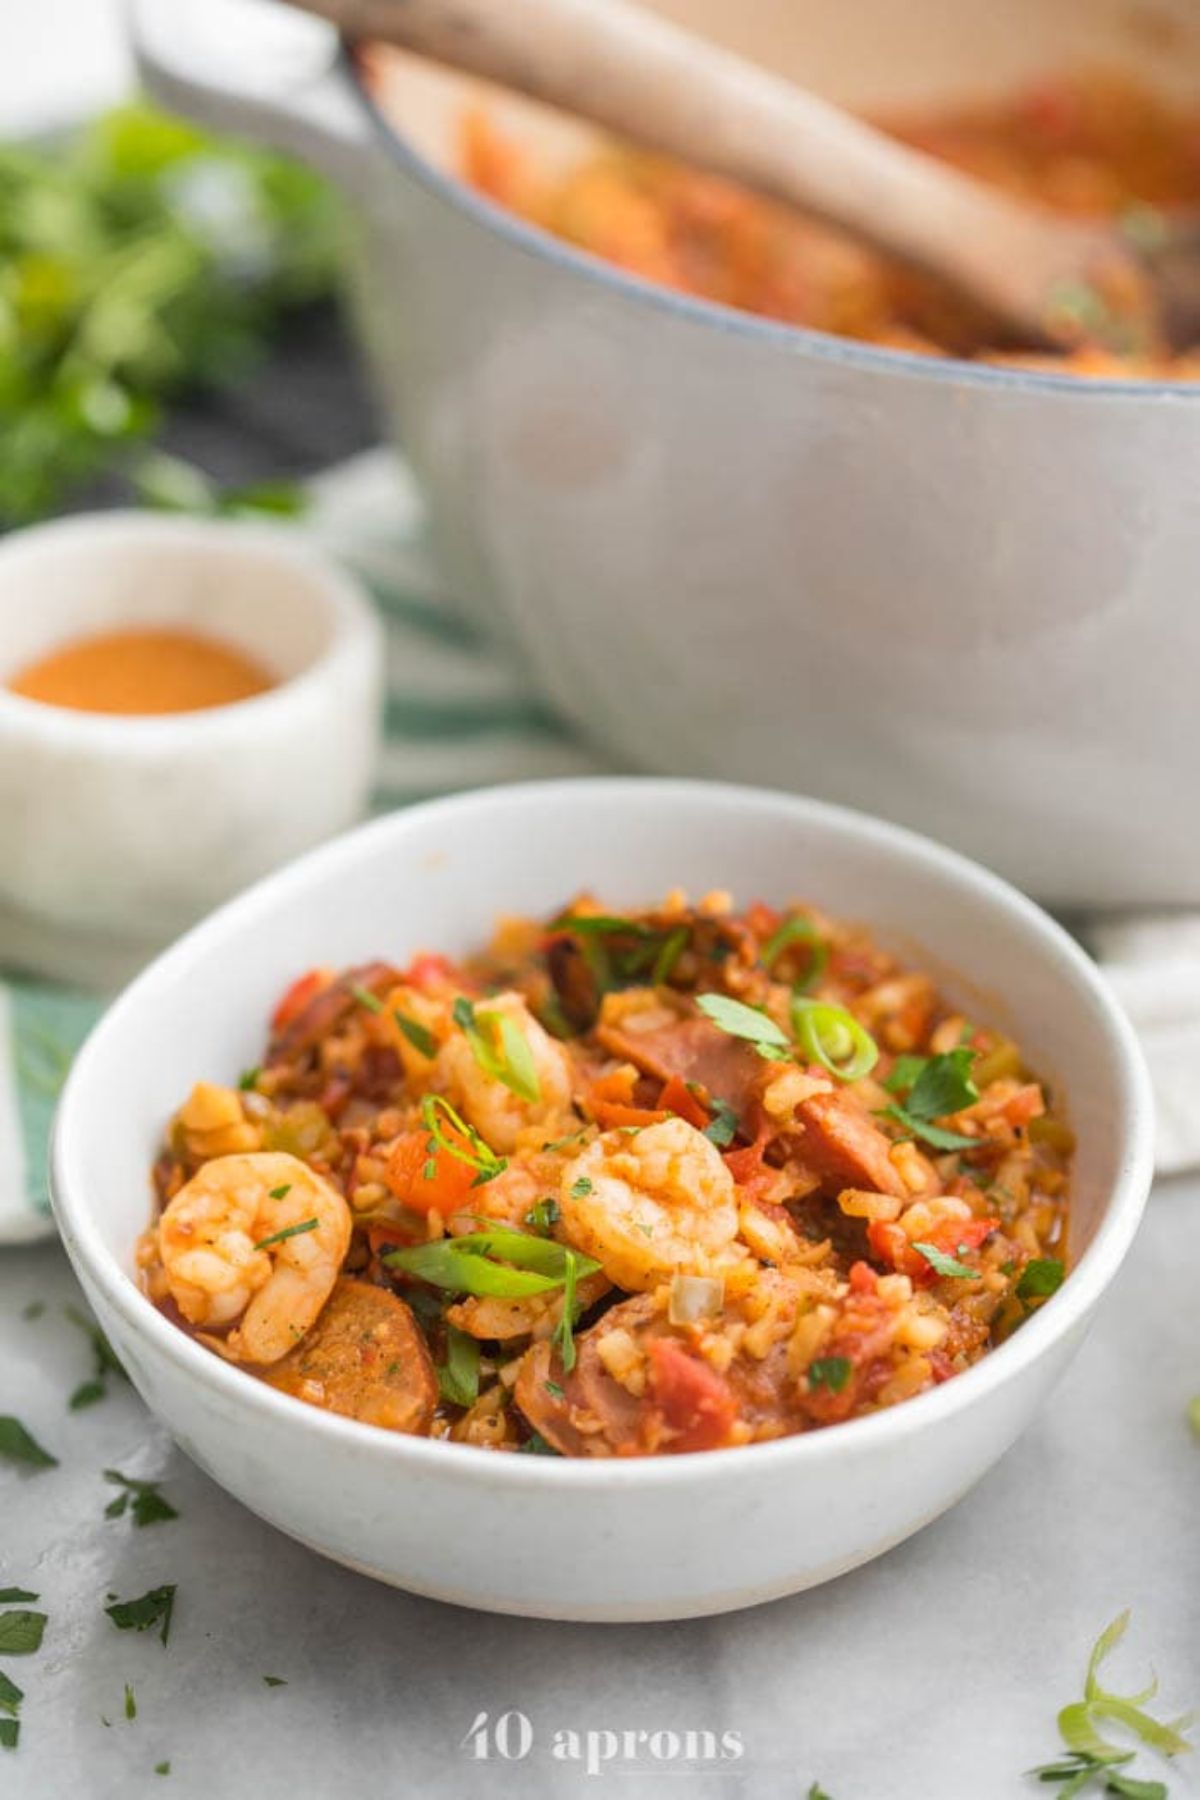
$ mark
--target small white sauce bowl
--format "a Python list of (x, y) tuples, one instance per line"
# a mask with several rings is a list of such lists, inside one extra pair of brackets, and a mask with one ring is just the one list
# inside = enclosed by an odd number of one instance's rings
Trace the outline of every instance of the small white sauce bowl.
[[(486, 1610), (574, 1620), (661, 1620), (726, 1611), (810, 1587), (883, 1552), (943, 1512), (978, 1480), (1023, 1429), (1066, 1368), (1131, 1242), (1150, 1183), (1153, 1122), (1147, 1075), (1131, 1030), (1080, 948), (1031, 902), (977, 866), (901, 829), (807, 800), (720, 785), (624, 779), (536, 784), (465, 795), (393, 814), (302, 860), (228, 906), (163, 956), (112, 1008), (78, 1056), (60, 1106), (51, 1162), (56, 1213), (66, 1246), (95, 1311), (141, 1394), (198, 1464), (260, 1516), (330, 1557), (402, 1588)], [(740, 901), (802, 897), (871, 925), (882, 942), (938, 973), (949, 995), (1016, 1034), (1032, 1065), (1060, 1086), (1079, 1140), (1072, 1197), (1071, 1269), (1063, 1286), (1009, 1341), (936, 1391), (851, 1423), (744, 1449), (633, 1460), (577, 1461), (492, 1452), (390, 1433), (312, 1407), (256, 1381), (193, 1341), (145, 1299), (134, 1281), (133, 1247), (151, 1212), (149, 1169), (166, 1122), (197, 1077), (226, 1080), (259, 1057), (271, 1004), (300, 971), (384, 955), (402, 963), (423, 947), (459, 953), (486, 940), (498, 913), (547, 914), (585, 886), (616, 907), (652, 900), (679, 883), (695, 894), (728, 886)]]
[[(15, 534), (0, 544), (0, 951), (6, 961), (72, 974), (141, 960), (219, 902), (278, 865), (355, 822), (366, 804), (378, 745), (383, 657), (381, 630), (369, 602), (353, 581), (318, 554), (292, 528), (120, 512), (74, 518)], [(115, 629), (166, 626), (219, 637), (264, 664), (278, 684), (260, 696), (199, 712), (130, 717), (72, 711), (19, 697), (3, 685), (26, 665), (74, 638)]]

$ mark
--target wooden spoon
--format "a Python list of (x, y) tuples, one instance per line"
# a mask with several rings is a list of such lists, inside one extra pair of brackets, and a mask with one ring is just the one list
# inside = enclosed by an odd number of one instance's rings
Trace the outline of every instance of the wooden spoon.
[(893, 139), (776, 75), (623, 0), (292, 0), (331, 20), (352, 39), (382, 39), (573, 112), (626, 137), (794, 204), (949, 282), (1033, 344), (1071, 345), (1085, 339), (1129, 346), (1130, 340), (1192, 342), (1200, 328), (1200, 257), (1185, 239), (1135, 246), (1109, 225), (1071, 221), (1011, 198)]

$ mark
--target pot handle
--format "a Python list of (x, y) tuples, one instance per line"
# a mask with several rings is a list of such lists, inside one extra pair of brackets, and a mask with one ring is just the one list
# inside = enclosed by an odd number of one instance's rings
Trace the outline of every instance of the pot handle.
[(132, 0), (128, 11), (137, 65), (150, 95), (167, 107), (219, 130), (228, 130), (294, 154), (351, 187), (362, 180), (370, 155), (368, 122), (340, 62), (339, 35), (324, 22), (268, 0)]

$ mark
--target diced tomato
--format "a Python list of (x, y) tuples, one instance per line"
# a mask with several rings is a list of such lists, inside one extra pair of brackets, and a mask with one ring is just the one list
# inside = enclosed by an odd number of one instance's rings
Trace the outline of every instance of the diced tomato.
[(744, 916), (744, 921), (749, 930), (757, 937), (767, 939), (779, 926), (782, 916), (778, 910), (771, 907), (761, 900), (756, 900), (748, 907)]
[(691, 1354), (671, 1338), (654, 1338), (649, 1345), (652, 1396), (673, 1434), (671, 1447), (676, 1451), (712, 1449), (726, 1442), (737, 1415), (736, 1400), (726, 1381), (704, 1361)]
[(666, 1112), (675, 1114), (699, 1130), (704, 1130), (711, 1120), (707, 1110), (691, 1091), (680, 1075), (672, 1075), (663, 1085), (659, 1098), (659, 1106)]
[(1044, 1114), (1045, 1106), (1042, 1089), (1036, 1082), (1022, 1086), (1001, 1108), (1002, 1117), (1013, 1127), (1020, 1127), (1028, 1124), (1031, 1120)]
[(403, 984), (425, 992), (436, 992), (456, 980), (456, 972), (448, 958), (441, 954), (421, 953), (414, 957), (408, 968), (402, 975)]
[(668, 1115), (666, 1111), (639, 1107), (633, 1104), (633, 1095), (639, 1072), (632, 1067), (623, 1067), (612, 1071), (591, 1084), (584, 1096), (584, 1104), (598, 1125), (605, 1130), (626, 1126), (644, 1127), (664, 1120)]
[(866, 1262), (859, 1260), (852, 1265), (849, 1272), (849, 1282), (852, 1290), (859, 1294), (875, 1293), (878, 1285), (878, 1278), (875, 1271)]
[[(427, 1131), (417, 1130), (406, 1134), (397, 1140), (389, 1156), (385, 1176), (387, 1186), (402, 1204), (418, 1212), (438, 1211), (446, 1218), (465, 1204), (477, 1170), (435, 1142)], [(448, 1139), (460, 1135), (447, 1123), (441, 1127)]]
[(764, 1126), (752, 1144), (738, 1149), (723, 1152), (723, 1159), (736, 1184), (748, 1198), (754, 1199), (774, 1184), (777, 1172), (764, 1163), (765, 1150), (775, 1134), (770, 1127)]
[[(873, 1254), (878, 1260), (925, 1286), (937, 1278), (936, 1272), (898, 1224), (872, 1220), (867, 1229), (868, 1240)], [(994, 1218), (964, 1220), (948, 1219), (933, 1227), (922, 1241), (946, 1255), (954, 1257), (978, 1249), (1000, 1223)]]
[(314, 969), (294, 981), (284, 992), (271, 1017), (271, 1025), (274, 1032), (278, 1034), (299, 1015), (304, 1009), (334, 978), (327, 969)]

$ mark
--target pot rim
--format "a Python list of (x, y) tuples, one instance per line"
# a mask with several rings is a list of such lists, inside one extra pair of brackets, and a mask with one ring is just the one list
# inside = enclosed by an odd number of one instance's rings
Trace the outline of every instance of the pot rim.
[(374, 138), (414, 181), (472, 221), (526, 254), (537, 256), (646, 308), (795, 353), (801, 350), (816, 361), (889, 376), (1039, 395), (1067, 393), (1078, 399), (1136, 401), (1147, 397), (1200, 402), (1200, 381), (1094, 377), (1000, 366), (947, 355), (931, 356), (868, 343), (768, 318), (668, 288), (628, 272), (529, 223), (447, 173), (421, 155), (379, 105), (365, 78), (354, 43), (341, 33), (334, 68), (345, 77)]

